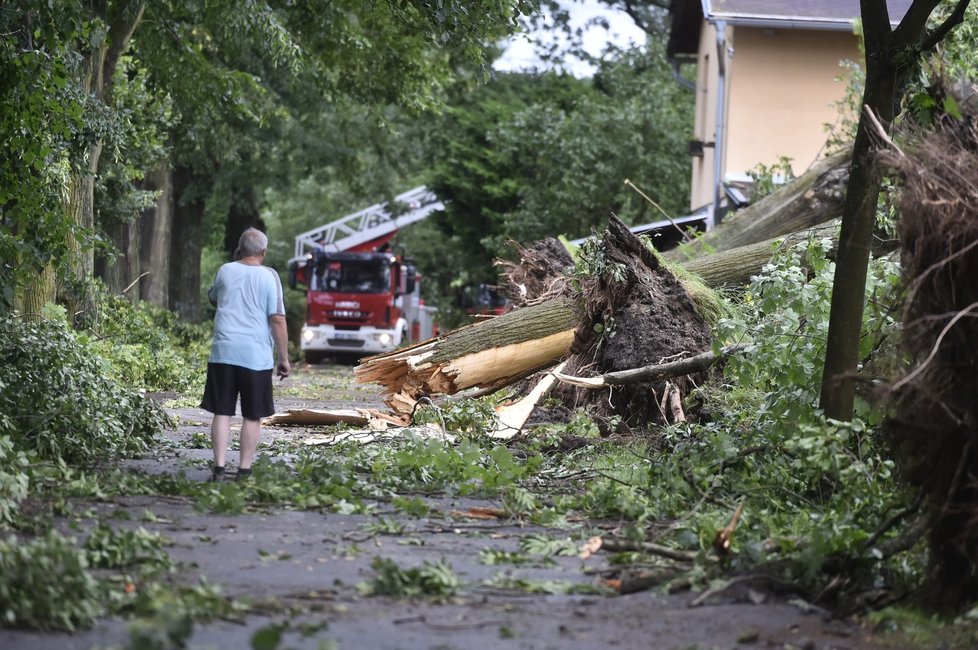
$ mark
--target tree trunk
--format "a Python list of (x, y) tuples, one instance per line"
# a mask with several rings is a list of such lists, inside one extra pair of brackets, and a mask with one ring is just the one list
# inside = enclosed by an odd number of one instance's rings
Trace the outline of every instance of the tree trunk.
[(859, 345), (865, 296), (865, 286), (880, 188), (881, 174), (872, 161), (872, 125), (867, 110), (876, 115), (882, 128), (887, 131), (898, 111), (908, 80), (914, 73), (921, 57), (939, 43), (952, 27), (962, 21), (969, 0), (961, 0), (944, 23), (931, 32), (927, 32), (927, 21), (940, 0), (915, 0), (896, 29), (891, 29), (886, 3), (869, 0), (860, 0), (864, 31), (867, 66), (863, 105), (853, 151), (840, 237), (820, 398), (820, 406), (829, 418), (847, 421), (852, 419), (855, 396), (855, 377), (859, 360)]
[[(103, 145), (102, 140), (96, 140), (87, 150), (82, 168), (71, 176), (66, 212), (82, 230), (74, 236), (69, 236), (69, 246), (72, 256), (72, 271), (79, 284), (77, 292), (73, 291), (66, 301), (73, 315), (89, 320), (96, 319), (94, 287), (89, 282), (94, 274), (94, 248), (82, 244), (78, 237), (87, 238), (94, 230), (94, 187)], [(141, 0), (132, 0), (110, 8), (105, 4), (98, 4), (96, 16), (109, 26), (103, 41), (93, 45), (92, 49), (82, 53), (81, 77), (79, 85), (83, 93), (108, 106), (112, 106), (112, 80), (119, 62), (143, 16), (146, 4)]]
[(169, 268), (173, 206), (172, 174), (169, 165), (169, 161), (162, 161), (155, 170), (147, 173), (143, 185), (144, 189), (158, 191), (156, 205), (152, 208), (144, 211), (140, 218), (141, 247), (140, 252), (141, 267), (139, 273), (147, 273), (139, 283), (139, 295), (141, 299), (162, 308), (168, 308), (169, 286)]
[(395, 411), (410, 412), (420, 395), (452, 394), (473, 387), (488, 389), (503, 386), (551, 365), (568, 352), (573, 341), (578, 319), (577, 309), (572, 299), (561, 297), (540, 304), (509, 312), (499, 317), (457, 329), (443, 336), (417, 345), (367, 359), (354, 370), (357, 381), (362, 383), (377, 382), (385, 386), (384, 399)]
[(70, 316), (90, 320), (97, 319), (94, 289), (90, 282), (94, 274), (94, 249), (87, 241), (94, 229), (94, 192), (95, 178), (102, 147), (99, 141), (88, 148), (84, 170), (73, 172), (70, 178), (65, 211), (79, 230), (68, 235), (68, 246), (71, 263), (70, 268), (76, 286), (72, 286), (70, 282), (62, 289), (67, 291), (63, 297), (68, 307)]
[(849, 165), (849, 149), (817, 162), (814, 166), (802, 175), (756, 203), (743, 209), (700, 238), (692, 245), (667, 252), (665, 257), (677, 261), (698, 257), (713, 251), (720, 252), (741, 247), (803, 230), (840, 217), (842, 212)]
[[(827, 253), (828, 259), (838, 260), (838, 235), (839, 221), (835, 220), (806, 230), (733, 249), (694, 259), (682, 264), (683, 268), (702, 279), (707, 286), (714, 288), (744, 284), (761, 271), (764, 265), (768, 263), (776, 251), (809, 239), (832, 239), (832, 246)], [(898, 244), (897, 240), (873, 237), (871, 251), (874, 256), (881, 256), (896, 250)]]
[(255, 227), (264, 232), (266, 228), (264, 223), (261, 219), (257, 200), (253, 186), (237, 187), (236, 196), (230, 208), (226, 222), (224, 243), (225, 249), (229, 256), (236, 250), (240, 236), (248, 227)]
[(138, 290), (131, 286), (140, 278), (140, 223), (138, 219), (124, 223), (115, 223), (103, 228), (114, 249), (115, 256), (97, 256), (95, 262), (95, 272), (98, 277), (102, 278), (110, 292), (116, 294), (124, 294), (131, 303), (138, 299)]
[(42, 308), (47, 304), (54, 301), (56, 293), (56, 275), (53, 265), (49, 263), (23, 288), (18, 304), (17, 309), (25, 320), (32, 321), (40, 320), (42, 316)]
[(201, 288), (200, 265), (202, 245), (205, 204), (192, 186), (193, 174), (189, 168), (178, 168), (173, 175), (174, 204), (170, 248), (170, 258), (179, 262), (169, 266), (169, 308), (178, 314), (181, 319), (196, 322), (200, 317), (200, 298)]

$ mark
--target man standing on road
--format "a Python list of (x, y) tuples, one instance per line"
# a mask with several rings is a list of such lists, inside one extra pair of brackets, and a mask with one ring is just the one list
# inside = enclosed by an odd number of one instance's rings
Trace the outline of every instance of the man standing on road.
[[(217, 308), (206, 382), (201, 408), (213, 413), (211, 432), (214, 461), (211, 480), (218, 481), (224, 477), (226, 456), (230, 437), (230, 419), (235, 413), (239, 394), (243, 420), (240, 437), (239, 479), (250, 476), (260, 434), (261, 419), (274, 413), (272, 374), (273, 367), (281, 379), (286, 377), (292, 372), (289, 360), (286, 321), (282, 289), (278, 273), (263, 264), (267, 246), (267, 235), (254, 228), (249, 228), (241, 235), (234, 261), (221, 266), (208, 293), (210, 301)], [(274, 360), (273, 352), (277, 352), (277, 364)]]

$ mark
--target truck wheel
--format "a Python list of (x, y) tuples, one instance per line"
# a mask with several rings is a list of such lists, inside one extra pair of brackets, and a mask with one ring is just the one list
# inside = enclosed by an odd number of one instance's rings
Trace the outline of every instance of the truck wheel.
[(309, 364), (318, 364), (322, 362), (325, 357), (325, 353), (318, 351), (305, 351), (304, 355), (305, 361)]

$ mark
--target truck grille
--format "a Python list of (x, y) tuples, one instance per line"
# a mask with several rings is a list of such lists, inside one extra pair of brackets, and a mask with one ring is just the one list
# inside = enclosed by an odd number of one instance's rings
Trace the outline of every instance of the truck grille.
[(333, 310), (328, 313), (329, 317), (336, 320), (362, 320), (367, 318), (368, 314), (367, 312), (356, 310)]
[(331, 338), (326, 340), (329, 345), (337, 347), (344, 347), (357, 348), (362, 347), (366, 343), (362, 340), (352, 339), (341, 339)]

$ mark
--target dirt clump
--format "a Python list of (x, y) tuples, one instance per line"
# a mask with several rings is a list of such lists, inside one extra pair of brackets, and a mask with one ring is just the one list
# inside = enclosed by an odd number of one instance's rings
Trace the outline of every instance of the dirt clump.
[[(596, 375), (671, 361), (707, 351), (711, 343), (710, 329), (682, 284), (645, 241), (636, 236), (617, 217), (611, 216), (608, 228), (587, 253), (592, 259), (595, 274), (581, 278), (579, 290), (567, 275), (572, 262), (561, 244), (555, 240), (540, 242), (521, 250), (521, 263), (509, 267), (505, 276), (510, 293), (515, 282), (525, 288), (524, 301), (551, 297), (556, 292), (572, 295), (581, 303), (582, 314), (564, 373), (578, 375)], [(669, 399), (681, 401), (701, 378), (688, 375), (668, 382), (659, 381), (595, 390), (563, 385), (555, 389), (554, 394), (570, 408), (584, 408), (605, 434), (631, 432), (674, 420), (667, 405)]]

